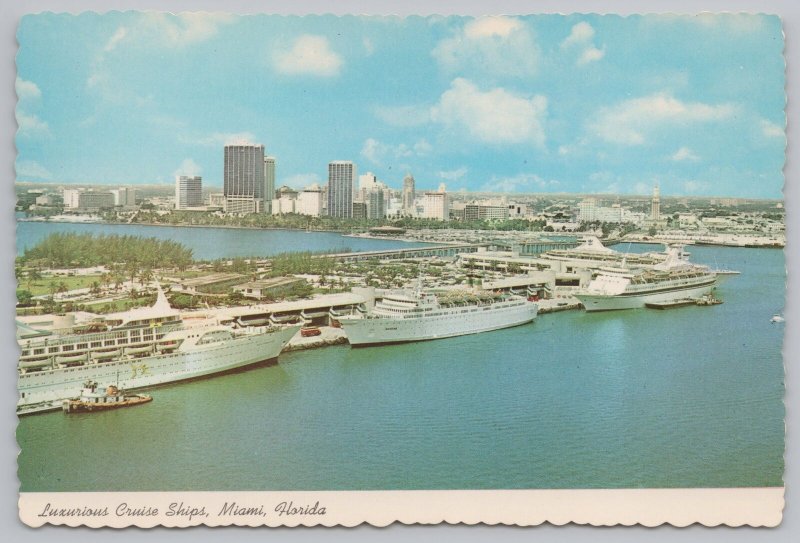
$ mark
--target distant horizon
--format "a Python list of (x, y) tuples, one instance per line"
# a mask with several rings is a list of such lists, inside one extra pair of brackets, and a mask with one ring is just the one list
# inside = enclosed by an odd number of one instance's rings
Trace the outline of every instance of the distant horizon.
[(327, 182), (327, 163), (346, 159), (390, 186), (398, 186), (406, 172), (427, 172), (417, 180), (422, 189), (446, 183), (450, 192), (648, 194), (657, 182), (664, 194), (684, 194), (688, 197), (781, 198), (786, 140), (784, 40), (779, 16), (758, 14), (638, 15), (626, 17), (590, 14), (480, 17), (275, 16), (125, 11), (76, 15), (48, 13), (22, 17), (18, 32), (16, 178), (21, 181), (77, 180), (66, 184), (94, 184), (93, 179), (113, 180), (113, 184), (171, 183), (174, 175), (201, 175), (208, 180), (223, 180), (223, 145), (246, 142), (263, 144), (267, 155), (276, 157), (276, 184), (294, 187)]

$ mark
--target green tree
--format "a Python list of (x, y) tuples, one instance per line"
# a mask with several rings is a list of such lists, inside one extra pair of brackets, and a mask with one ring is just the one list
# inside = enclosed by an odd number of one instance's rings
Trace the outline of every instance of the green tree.
[(21, 289), (17, 289), (16, 294), (17, 300), (19, 305), (26, 306), (30, 305), (32, 301), (33, 297), (31, 291)]

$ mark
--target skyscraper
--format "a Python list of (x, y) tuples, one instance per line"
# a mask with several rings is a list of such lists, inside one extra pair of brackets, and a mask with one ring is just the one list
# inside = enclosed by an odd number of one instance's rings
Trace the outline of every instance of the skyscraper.
[[(264, 158), (265, 184), (265, 193), (264, 200), (271, 208), (272, 199), (276, 198), (275, 191), (275, 175), (276, 161), (275, 157), (268, 156)], [(271, 213), (271, 209), (265, 209), (265, 213)]]
[(404, 176), (402, 194), (402, 208), (404, 213), (409, 214), (413, 214), (415, 205), (415, 181), (412, 175), (410, 173)]
[[(269, 211), (271, 201), (274, 195), (267, 191), (266, 161), (264, 154), (264, 146), (260, 144), (233, 144), (224, 146), (224, 183), (225, 207), (227, 212), (238, 213), (263, 213)], [(274, 159), (272, 171), (274, 187)]]
[(354, 185), (356, 178), (356, 166), (353, 162), (347, 161), (334, 161), (329, 164), (327, 204), (327, 212), (330, 217), (351, 218), (353, 215), (353, 195)]
[(202, 177), (198, 176), (176, 176), (175, 181), (175, 209), (185, 209), (189, 207), (197, 207), (202, 206), (203, 202), (202, 195)]
[(367, 218), (372, 219), (381, 219), (385, 217), (386, 213), (386, 207), (383, 189), (379, 187), (369, 190), (366, 201), (367, 205)]
[(660, 192), (659, 185), (655, 184), (653, 194), (651, 202), (651, 217), (650, 217), (652, 221), (660, 221)]

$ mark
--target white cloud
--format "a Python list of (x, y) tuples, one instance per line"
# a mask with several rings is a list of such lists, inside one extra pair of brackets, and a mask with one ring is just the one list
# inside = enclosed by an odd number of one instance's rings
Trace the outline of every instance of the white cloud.
[(22, 79), (17, 76), (15, 83), (15, 90), (20, 101), (32, 99), (37, 99), (41, 97), (41, 91), (37, 85), (33, 82)]
[(637, 195), (647, 195), (652, 193), (653, 186), (642, 182), (639, 182), (634, 185), (633, 193)]
[(156, 12), (144, 12), (136, 14), (127, 26), (120, 26), (108, 40), (105, 44), (100, 59), (101, 64), (103, 60), (102, 55), (116, 50), (121, 43), (132, 42), (177, 48), (209, 40), (218, 34), (220, 26), (231, 23), (236, 19), (233, 15), (221, 13), (195, 12), (184, 12), (175, 14)]
[(710, 29), (716, 29), (725, 33), (733, 32), (746, 34), (756, 32), (763, 30), (767, 17), (763, 14), (741, 13), (716, 13), (704, 12), (691, 17), (690, 20), (700, 25)]
[(530, 98), (514, 94), (502, 88), (495, 88), (485, 92), (480, 91), (472, 82), (462, 78), (457, 78), (451, 83), (451, 87), (443, 93), (439, 101), (431, 110), (431, 119), (457, 131), (465, 130), (475, 139), (488, 143), (519, 143), (530, 142), (541, 147), (545, 141), (544, 121), (547, 111), (547, 100), (544, 96), (536, 95)]
[(256, 136), (250, 132), (244, 132), (230, 133), (216, 132), (207, 136), (199, 138), (179, 138), (184, 143), (188, 143), (201, 145), (218, 147), (231, 144), (251, 144), (256, 143)]
[(589, 122), (588, 127), (591, 132), (603, 140), (613, 143), (629, 145), (640, 145), (646, 142), (647, 133), (671, 124), (689, 124), (718, 121), (730, 118), (737, 110), (732, 104), (711, 105), (698, 102), (683, 102), (666, 93), (662, 93), (649, 96), (627, 100), (613, 106), (601, 108)]
[(500, 16), (490, 16), (479, 18), (471, 21), (466, 24), (463, 31), (466, 38), (475, 39), (495, 37), (508, 38), (512, 33), (523, 29), (523, 24), (517, 19)]
[(430, 108), (425, 106), (378, 106), (373, 109), (376, 116), (388, 124), (395, 126), (405, 127), (422, 125), (430, 122)]
[(570, 51), (578, 50), (578, 54), (576, 64), (580, 66), (602, 59), (605, 54), (605, 48), (600, 48), (596, 47), (593, 41), (595, 35), (595, 31), (589, 23), (584, 21), (578, 23), (573, 26), (569, 35), (560, 43), (561, 50)]
[(697, 161), (701, 158), (697, 155), (689, 148), (684, 146), (680, 148), (671, 156), (671, 160), (676, 161)]
[(384, 157), (387, 152), (388, 146), (382, 144), (377, 140), (373, 138), (368, 138), (364, 143), (361, 150), (361, 155), (374, 164), (378, 165), (382, 163)]
[(760, 127), (763, 135), (767, 137), (779, 137), (781, 138), (785, 136), (784, 129), (779, 125), (775, 123), (762, 119), (760, 122)]
[(143, 23), (148, 34), (156, 34), (160, 37), (162, 42), (175, 46), (183, 46), (207, 40), (217, 35), (220, 25), (230, 23), (235, 19), (234, 15), (219, 13), (197, 12), (183, 12), (176, 15), (156, 12), (145, 12)]
[(273, 52), (273, 64), (278, 71), (285, 74), (298, 75), (310, 75), (322, 77), (330, 77), (338, 75), (343, 62), (342, 58), (331, 49), (326, 37), (313, 35), (303, 35), (297, 38), (289, 50)]
[(314, 184), (320, 185), (322, 181), (319, 175), (315, 173), (303, 173), (301, 174), (296, 174), (282, 179), (281, 184), (296, 189), (302, 189)]
[(578, 59), (577, 62), (578, 65), (584, 65), (594, 61), (597, 61), (603, 58), (605, 54), (605, 49), (597, 49), (594, 45), (584, 50)]
[(16, 172), (18, 180), (32, 178), (43, 179), (47, 180), (52, 178), (52, 173), (40, 164), (34, 161), (24, 160), (16, 162)]
[(483, 17), (468, 22), (463, 29), (457, 31), (452, 37), (441, 40), (431, 53), (442, 69), (450, 73), (463, 72), (468, 69), (478, 70), (483, 74), (523, 77), (536, 74), (540, 60), (540, 51), (532, 31), (520, 20), (508, 17)]
[(128, 32), (126, 27), (123, 26), (118, 28), (106, 44), (103, 51), (109, 52), (115, 49), (118, 44), (127, 36)]
[(463, 166), (455, 170), (447, 171), (442, 171), (438, 172), (438, 176), (441, 178), (452, 181), (455, 181), (465, 176), (468, 172), (468, 168)]
[(547, 180), (535, 174), (519, 174), (515, 176), (499, 178), (493, 177), (492, 180), (484, 184), (480, 189), (481, 192), (494, 192), (517, 193), (533, 192), (550, 190), (554, 189), (560, 185), (560, 181), (552, 179)]
[(375, 46), (373, 42), (370, 38), (366, 37), (364, 37), (362, 41), (363, 46), (366, 54), (367, 56), (371, 56), (374, 52), (375, 50)]
[(589, 43), (594, 38), (595, 32), (592, 26), (586, 22), (579, 22), (572, 27), (569, 36), (560, 43), (561, 48), (568, 48), (577, 45), (584, 45)]
[(34, 114), (28, 114), (20, 110), (17, 110), (16, 117), (18, 125), (18, 135), (24, 137), (29, 138), (50, 137), (51, 135), (50, 129), (48, 123), (39, 118)]
[(198, 176), (202, 174), (202, 168), (190, 158), (185, 158), (182, 162), (178, 168), (173, 174), (175, 176)]
[(417, 141), (413, 146), (413, 151), (419, 156), (424, 156), (432, 152), (433, 148), (425, 139)]
[(392, 145), (383, 143), (374, 138), (368, 138), (364, 143), (361, 150), (361, 155), (375, 165), (383, 165), (387, 160), (393, 162), (398, 159), (416, 156), (424, 156), (428, 154), (432, 151), (432, 147), (426, 140), (422, 139), (411, 145), (403, 143), (396, 145)]

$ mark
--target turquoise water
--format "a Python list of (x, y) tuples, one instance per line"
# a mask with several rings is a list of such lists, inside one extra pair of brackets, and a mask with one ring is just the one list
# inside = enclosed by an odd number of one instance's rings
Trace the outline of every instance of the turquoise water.
[(783, 307), (785, 274), (782, 250), (691, 247), (694, 261), (742, 271), (718, 289), (724, 305), (663, 311), (643, 310), (591, 314), (575, 311), (542, 315), (533, 324), (495, 332), (431, 342), (353, 350), (346, 346), (283, 354), (278, 364), (231, 375), (154, 389), (154, 402), (141, 407), (100, 414), (67, 416), (56, 413), (21, 418), (17, 433), (20, 446), (19, 475), (23, 491), (156, 490), (405, 489), (708, 487), (781, 485), (783, 466), (783, 367), (780, 353), (784, 327), (768, 320)]
[(223, 258), (253, 256), (268, 256), (289, 251), (333, 252), (382, 250), (421, 247), (429, 244), (378, 239), (354, 238), (331, 232), (309, 232), (293, 230), (270, 230), (227, 228), (204, 228), (115, 224), (30, 222), (17, 222), (17, 250), (19, 255), (52, 233), (80, 233), (130, 235), (176, 241), (192, 249), (194, 258), (204, 260)]

